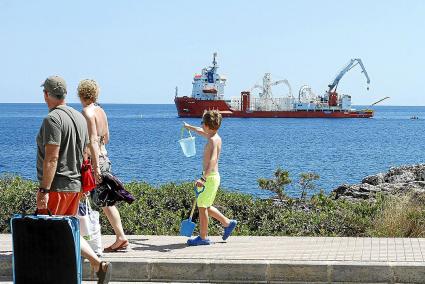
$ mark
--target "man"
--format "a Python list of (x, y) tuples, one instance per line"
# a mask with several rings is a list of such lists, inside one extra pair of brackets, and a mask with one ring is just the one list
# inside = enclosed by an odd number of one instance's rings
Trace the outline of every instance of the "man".
[[(67, 92), (66, 83), (63, 78), (56, 76), (49, 76), (41, 86), (43, 87), (44, 99), (49, 109), (49, 113), (44, 119), (36, 140), (37, 142), (37, 174), (39, 182), (39, 188), (37, 194), (37, 208), (40, 213), (46, 212), (48, 208), (53, 215), (62, 215), (73, 216), (77, 214), (81, 188), (81, 168), (84, 150), (89, 143), (88, 138), (87, 124), (84, 117), (76, 110), (66, 105), (65, 99)], [(98, 283), (108, 283), (110, 278), (111, 269), (112, 265), (108, 262), (101, 261), (94, 252), (85, 240), (81, 236), (80, 241), (82, 255), (87, 258), (99, 277)]]

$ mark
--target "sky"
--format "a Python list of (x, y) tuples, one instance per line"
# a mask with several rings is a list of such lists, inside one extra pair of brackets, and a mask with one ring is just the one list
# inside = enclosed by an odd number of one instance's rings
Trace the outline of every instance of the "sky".
[[(307, 83), (316, 94), (323, 94), (338, 72), (351, 58), (361, 58), (371, 79), (370, 90), (366, 89), (366, 80), (358, 66), (349, 71), (341, 80), (338, 89), (342, 93), (352, 95), (352, 103), (356, 105), (368, 105), (386, 96), (390, 97), (382, 105), (425, 105), (424, 75), (425, 57), (425, 1), (361, 0), (345, 1), (335, 0), (309, 1), (305, 0), (291, 1), (248, 0), (184, 1), (141, 0), (99, 1), (76, 0), (70, 1), (44, 0), (36, 1), (0, 0), (0, 103), (44, 103), (41, 84), (49, 75), (61, 75), (68, 83), (68, 102), (78, 102), (76, 91), (79, 80), (87, 78), (95, 79), (101, 87), (100, 103), (172, 104), (176, 85), (179, 89), (179, 95), (191, 95), (193, 75), (211, 63), (213, 51), (218, 53), (219, 73), (228, 77), (225, 95), (228, 99), (261, 82), (264, 73), (270, 72), (273, 80), (286, 79), (291, 83), (293, 95), (298, 95), (299, 88)], [(289, 93), (284, 84), (273, 88), (274, 97)]]

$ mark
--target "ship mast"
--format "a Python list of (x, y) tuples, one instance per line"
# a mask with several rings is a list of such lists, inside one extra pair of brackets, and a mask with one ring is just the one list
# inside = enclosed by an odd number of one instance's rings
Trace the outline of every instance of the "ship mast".
[(271, 74), (269, 73), (265, 73), (265, 75), (263, 78), (263, 92), (260, 98), (262, 98), (265, 110), (268, 111), (272, 110), (271, 109), (272, 98), (271, 81)]
[(218, 67), (216, 57), (217, 59), (217, 52), (214, 52), (213, 55), (213, 59), (212, 64), (214, 65), (210, 67), (210, 70), (214, 73), (215, 73)]

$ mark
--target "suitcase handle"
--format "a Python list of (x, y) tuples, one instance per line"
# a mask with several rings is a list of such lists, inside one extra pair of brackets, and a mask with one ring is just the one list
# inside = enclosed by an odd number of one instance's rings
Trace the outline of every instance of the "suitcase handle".
[[(34, 213), (34, 215), (36, 215), (37, 216), (39, 212), (39, 209), (37, 208)], [(52, 215), (51, 211), (47, 208), (48, 214), (49, 216), (53, 216)]]

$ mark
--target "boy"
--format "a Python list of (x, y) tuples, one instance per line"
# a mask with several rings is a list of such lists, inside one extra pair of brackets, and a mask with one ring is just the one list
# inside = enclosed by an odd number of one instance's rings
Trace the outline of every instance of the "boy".
[(186, 129), (194, 131), (208, 140), (204, 150), (203, 165), (203, 172), (201, 177), (196, 182), (196, 187), (201, 187), (205, 186), (205, 190), (198, 196), (197, 203), (199, 212), (200, 232), (200, 236), (188, 240), (187, 244), (191, 246), (202, 245), (208, 245), (211, 243), (208, 237), (208, 217), (211, 216), (220, 222), (224, 228), (224, 233), (222, 239), (226, 240), (234, 230), (237, 224), (237, 220), (230, 220), (212, 206), (220, 183), (220, 177), (218, 169), (218, 162), (222, 145), (221, 137), (217, 134), (221, 124), (222, 118), (221, 114), (215, 110), (210, 110), (204, 112), (201, 124), (202, 124), (202, 128), (192, 126), (186, 123), (183, 124)]

